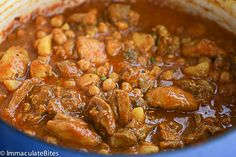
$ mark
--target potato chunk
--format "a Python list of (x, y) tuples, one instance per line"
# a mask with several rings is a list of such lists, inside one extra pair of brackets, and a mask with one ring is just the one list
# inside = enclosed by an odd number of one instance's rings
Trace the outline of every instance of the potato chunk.
[(30, 61), (28, 54), (28, 53), (24, 48), (17, 46), (18, 47), (13, 46), (7, 50), (3, 56), (0, 61), (0, 82), (2, 82), (5, 80), (7, 80), (12, 79), (12, 80), (23, 77), (25, 75), (27, 68), (28, 65)]
[(183, 72), (192, 76), (199, 77), (204, 77), (208, 76), (208, 74), (210, 70), (210, 62), (203, 62), (198, 64), (195, 66), (190, 66), (184, 69)]
[(4, 80), (4, 82), (3, 82), (7, 89), (7, 90), (12, 91), (16, 90), (21, 84), (22, 82), (21, 81), (13, 80)]
[(146, 98), (147, 101), (149, 106), (154, 107), (160, 107), (164, 109), (173, 109), (187, 111), (195, 110), (199, 107), (198, 106), (193, 96), (189, 93), (177, 87), (173, 86), (169, 87), (158, 87), (154, 89), (153, 89), (147, 93)]
[(142, 144), (138, 149), (138, 152), (141, 154), (150, 154), (159, 152), (159, 147), (155, 145), (154, 145), (151, 143), (146, 143)]
[(77, 118), (76, 119), (59, 113), (54, 118), (54, 119), (47, 122), (47, 128), (54, 133), (59, 137), (64, 140), (76, 143), (82, 145), (87, 146), (94, 147), (100, 144), (101, 142), (101, 137), (94, 132), (94, 131), (89, 128), (88, 124), (81, 119)]
[(77, 50), (79, 55), (81, 59), (84, 59), (88, 61), (93, 63), (98, 64), (104, 63), (107, 57), (105, 51), (105, 45), (104, 43), (92, 38), (80, 37), (79, 37), (77, 41)]
[(46, 36), (36, 41), (37, 51), (38, 49), (38, 54), (41, 56), (48, 56), (52, 54), (52, 37), (53, 36), (49, 35), (47, 36)]
[(134, 33), (132, 37), (133, 40), (136, 47), (142, 52), (146, 52), (150, 50), (154, 44), (155, 43), (154, 39), (151, 35), (142, 33)]

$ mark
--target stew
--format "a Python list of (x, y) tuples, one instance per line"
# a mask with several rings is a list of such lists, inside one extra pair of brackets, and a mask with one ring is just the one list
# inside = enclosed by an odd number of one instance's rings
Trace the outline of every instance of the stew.
[(32, 136), (38, 137), (49, 143), (84, 151), (91, 151), (103, 154), (125, 153), (130, 154), (146, 154), (175, 149), (200, 143), (210, 138), (224, 133), (236, 125), (236, 37), (218, 26), (213, 22), (164, 6), (158, 1), (124, 1), (120, 2), (106, 1), (89, 1), (80, 6), (51, 17), (47, 16), (38, 16), (15, 30), (0, 47), (0, 112), (1, 118), (20, 130)]

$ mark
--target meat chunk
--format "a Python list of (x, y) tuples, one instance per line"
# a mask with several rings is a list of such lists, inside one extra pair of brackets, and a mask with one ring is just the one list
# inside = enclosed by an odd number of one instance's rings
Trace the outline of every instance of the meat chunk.
[(71, 61), (67, 60), (60, 62), (57, 63), (57, 67), (58, 66), (60, 72), (63, 77), (70, 77), (68, 78), (72, 77), (77, 76), (75, 75), (79, 72), (78, 71), (76, 64)]
[(34, 105), (34, 113), (37, 115), (41, 115), (40, 107), (42, 104), (45, 109), (45, 112), (49, 112), (48, 113), (53, 115), (59, 112), (60, 113), (64, 113), (69, 114), (80, 111), (81, 101), (79, 93), (73, 90), (68, 90), (62, 87), (50, 85), (45, 84), (45, 85), (35, 87), (32, 92), (32, 93), (29, 97), (31, 101), (32, 105)]
[(129, 82), (133, 87), (139, 87), (144, 93), (146, 92), (154, 86), (155, 78), (148, 70), (141, 68), (137, 67), (133, 67), (125, 66), (122, 70), (123, 72), (121, 76), (121, 77), (125, 82)]
[(0, 61), (0, 82), (4, 82), (2, 81), (11, 79), (14, 80), (22, 77), (25, 75), (27, 68), (28, 65), (30, 61), (28, 54), (28, 53), (24, 48), (17, 46), (18, 47), (13, 46), (7, 50), (3, 56)]
[(151, 35), (142, 33), (134, 33), (132, 37), (133, 40), (136, 47), (142, 52), (148, 52), (152, 47), (153, 45), (154, 47), (155, 42), (154, 38)]
[(152, 75), (148, 72), (143, 73), (140, 71), (141, 72), (138, 79), (138, 86), (144, 94), (145, 93), (150, 89), (153, 88), (155, 81), (155, 76)]
[(77, 13), (73, 14), (69, 17), (69, 21), (71, 22), (78, 23), (85, 25), (95, 25), (97, 22), (97, 10), (93, 9), (95, 10), (92, 10), (87, 13)]
[(224, 97), (234, 96), (236, 93), (236, 84), (232, 83), (228, 83), (230, 84), (220, 85), (219, 88), (219, 94)]
[[(60, 98), (51, 98), (48, 102), (48, 103), (43, 105), (45, 109), (45, 112), (49, 113), (51, 115), (55, 115), (59, 113), (66, 114), (70, 114), (68, 113), (67, 113), (65, 109), (63, 107), (61, 103)], [(40, 108), (36, 106), (35, 112), (36, 110), (35, 114), (40, 115), (41, 115)]]
[(188, 143), (189, 143), (199, 140), (209, 137), (209, 136), (214, 134), (214, 133), (222, 131), (223, 129), (219, 127), (215, 126), (205, 125), (200, 125), (202, 126), (197, 127), (193, 133), (187, 135), (184, 139), (185, 142)]
[(49, 64), (49, 58), (45, 57), (39, 57), (31, 63), (30, 68), (30, 73), (31, 77), (33, 77), (44, 78), (52, 75), (52, 68)]
[(98, 146), (102, 141), (101, 142), (101, 137), (94, 132), (88, 125), (88, 124), (81, 119), (77, 118), (73, 118), (62, 114), (57, 114), (54, 118), (54, 119), (47, 122), (47, 128), (56, 135), (63, 140), (85, 146), (94, 147)]
[(71, 89), (69, 90), (65, 88), (61, 87), (57, 87), (56, 90), (55, 96), (58, 98), (60, 98), (60, 102), (62, 107), (63, 107), (64, 111), (68, 112), (68, 113), (72, 112), (76, 112), (80, 111), (81, 101), (82, 103), (80, 96), (80, 94), (75, 90)]
[(87, 73), (89, 74), (85, 74), (79, 78), (77, 82), (78, 86), (84, 90), (87, 90), (90, 85), (96, 84), (98, 83), (100, 79), (97, 75), (92, 73)]
[(0, 103), (2, 103), (7, 96), (7, 92), (1, 88), (0, 89)]
[(114, 147), (129, 147), (134, 145), (138, 143), (136, 142), (138, 142), (136, 137), (135, 135), (131, 130), (127, 129), (121, 129), (117, 132), (110, 138), (111, 144)]
[(171, 109), (187, 111), (195, 110), (199, 107), (198, 106), (193, 96), (189, 93), (177, 87), (173, 86), (169, 87), (158, 87), (154, 89), (153, 89), (147, 93), (146, 98), (147, 101), (149, 106), (154, 107), (160, 107), (164, 109)]
[(89, 120), (93, 121), (94, 124), (97, 129), (98, 130), (103, 134), (113, 135), (116, 130), (115, 118), (112, 110), (110, 106), (102, 99), (96, 96), (91, 99), (89, 104), (86, 107), (85, 112), (88, 117)]
[(42, 80), (37, 78), (33, 78), (28, 80), (27, 80), (23, 82), (22, 86), (14, 92), (12, 97), (6, 109), (7, 112), (9, 116), (13, 117), (17, 108), (20, 103), (35, 86), (40, 84), (42, 81)]
[(179, 37), (175, 36), (170, 34), (166, 27), (162, 25), (158, 25), (158, 26), (155, 27), (157, 28), (154, 28), (155, 33), (158, 38), (155, 40), (157, 40), (156, 44), (158, 49), (158, 52), (164, 54), (171, 53), (175, 53), (179, 51), (180, 47), (180, 41)]
[(219, 122), (217, 118), (208, 118), (204, 119), (199, 115), (195, 115), (195, 128), (192, 133), (189, 134), (184, 137), (184, 139), (185, 143), (189, 143), (206, 138), (210, 136), (215, 134), (216, 133), (223, 131), (223, 130), (222, 126), (221, 128)]
[(96, 64), (100, 64), (104, 63), (107, 57), (105, 51), (105, 44), (102, 42), (92, 38), (80, 37), (77, 40), (77, 50), (79, 55), (81, 59), (84, 59), (88, 61)]
[(148, 124), (144, 123), (137, 122), (136, 120), (131, 120), (130, 123), (127, 124), (126, 128), (131, 129), (134, 133), (138, 140), (141, 141), (145, 140), (145, 139), (149, 133), (153, 130), (155, 126), (153, 125)]
[(50, 85), (41, 85), (43, 86), (39, 86), (35, 87), (32, 91), (32, 94), (29, 96), (30, 100), (33, 105), (37, 106), (45, 104), (49, 101), (49, 99), (54, 97), (54, 95), (55, 87)]
[(131, 117), (131, 102), (128, 93), (123, 90), (115, 90), (113, 94), (112, 95), (109, 100), (109, 104), (110, 104), (115, 115), (116, 120), (117, 120), (120, 125), (124, 126), (130, 121)]
[(107, 54), (111, 56), (115, 56), (119, 54), (119, 52), (123, 49), (123, 45), (120, 41), (116, 40), (108, 40), (106, 46), (106, 50)]
[(196, 101), (200, 103), (205, 103), (209, 101), (213, 97), (214, 93), (214, 86), (209, 82), (205, 80), (190, 80), (186, 79), (184, 80), (180, 80), (176, 82), (181, 88), (189, 92), (194, 96)]
[(184, 145), (182, 139), (181, 140), (181, 135), (179, 131), (181, 128), (176, 122), (172, 122), (173, 121), (169, 122), (164, 122), (159, 125), (160, 132), (160, 136), (162, 141), (160, 143), (160, 147), (165, 149), (168, 148), (173, 148), (182, 147)]
[(216, 57), (218, 55), (225, 55), (226, 53), (220, 48), (215, 44), (215, 42), (205, 39), (202, 39), (197, 41), (184, 43), (182, 49), (182, 54), (189, 57), (199, 57), (203, 56)]
[(123, 22), (128, 23), (134, 25), (138, 24), (139, 18), (139, 14), (135, 12), (132, 10), (131, 9), (129, 5), (121, 4), (112, 4), (108, 9), (108, 15), (110, 19), (114, 24), (118, 24), (119, 22)]
[(160, 137), (161, 135), (162, 140), (179, 140), (180, 138), (180, 134), (178, 133), (179, 125), (175, 122), (174, 122), (170, 121), (172, 122), (164, 122), (159, 125), (160, 133)]

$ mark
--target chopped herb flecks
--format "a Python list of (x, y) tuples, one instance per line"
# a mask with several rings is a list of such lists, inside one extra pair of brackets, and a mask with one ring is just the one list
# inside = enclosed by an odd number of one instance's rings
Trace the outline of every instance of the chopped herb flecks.
[(131, 62), (135, 62), (136, 61), (138, 56), (138, 52), (137, 51), (132, 49), (128, 49), (126, 53), (125, 54), (126, 61), (127, 60)]
[(103, 81), (104, 81), (108, 78), (106, 76), (102, 76), (101, 79)]
[(155, 57), (151, 57), (150, 60), (151, 63), (156, 63), (157, 62)]

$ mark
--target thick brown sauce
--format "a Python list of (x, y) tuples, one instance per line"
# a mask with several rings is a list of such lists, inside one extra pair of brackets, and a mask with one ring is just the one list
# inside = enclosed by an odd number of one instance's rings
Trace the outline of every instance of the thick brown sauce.
[[(214, 41), (228, 53), (235, 53), (236, 37), (230, 33), (223, 29), (213, 22), (209, 21), (205, 19), (184, 13), (159, 4), (154, 5), (153, 3), (144, 2), (138, 1), (137, 3), (131, 4), (132, 8), (141, 15), (140, 23), (136, 29), (141, 32), (151, 33), (152, 28), (158, 25), (164, 25), (169, 29), (171, 33), (175, 34), (181, 37), (203, 38), (207, 38)], [(236, 112), (236, 97), (222, 97), (216, 94), (210, 104), (201, 105), (197, 111), (185, 113), (181, 112), (168, 111), (161, 109), (156, 110), (150, 109), (147, 113), (149, 117), (154, 116), (154, 118), (145, 121), (148, 123), (157, 124), (166, 120), (173, 120), (183, 126), (184, 134), (188, 134), (189, 130), (191, 132), (194, 126), (193, 121), (193, 113), (201, 114), (203, 118), (212, 117), (217, 117), (219, 120), (223, 117), (229, 117), (233, 120), (229, 125), (223, 124), (225, 131), (236, 125), (235, 110)], [(20, 28), (21, 29), (26, 30), (26, 35), (20, 38), (16, 37), (16, 31), (10, 35), (6, 41), (0, 45), (0, 51), (4, 51), (13, 45), (19, 45), (25, 47), (28, 52), (29, 52), (31, 60), (36, 58), (37, 54), (36, 50), (32, 47), (35, 40), (35, 30), (33, 22), (30, 22)], [(93, 8), (97, 8), (102, 16), (104, 10), (105, 10), (110, 3), (99, 3), (96, 1), (91, 1), (76, 8), (70, 9), (63, 13), (66, 18), (65, 19), (75, 12), (87, 12)], [(45, 120), (37, 125), (30, 125), (19, 123), (12, 123), (21, 130), (28, 130), (26, 129), (34, 130), (39, 138), (43, 138), (49, 134), (52, 134), (43, 126), (47, 125)], [(157, 136), (158, 136), (157, 129), (155, 129), (147, 136), (146, 141), (158, 143)], [(206, 32), (200, 36), (195, 34), (196, 29), (197, 31), (196, 25), (204, 25)], [(116, 70), (116, 64), (123, 60), (122, 55), (120, 57), (110, 58), (110, 61)], [(81, 147), (76, 145), (59, 141), (59, 145), (60, 145), (77, 149), (81, 149)], [(172, 81), (163, 81), (157, 80), (158, 84), (174, 84)], [(115, 149), (111, 152), (123, 152), (128, 153), (132, 150)], [(84, 92), (80, 91), (82, 99), (88, 102), (88, 100)], [(8, 101), (6, 100), (0, 107), (1, 114)], [(48, 78), (47, 82), (51, 84), (55, 84), (53, 79)], [(215, 92), (217, 93), (217, 87), (220, 84), (215, 84), (216, 89)], [(17, 109), (20, 113), (21, 108)], [(86, 148), (84, 149), (91, 150), (90, 148)], [(4, 89), (3, 85), (0, 86)], [(185, 76), (186, 79), (189, 76)], [(235, 77), (233, 81), (235, 83)], [(9, 121), (11, 120), (7, 119), (5, 120)]]

